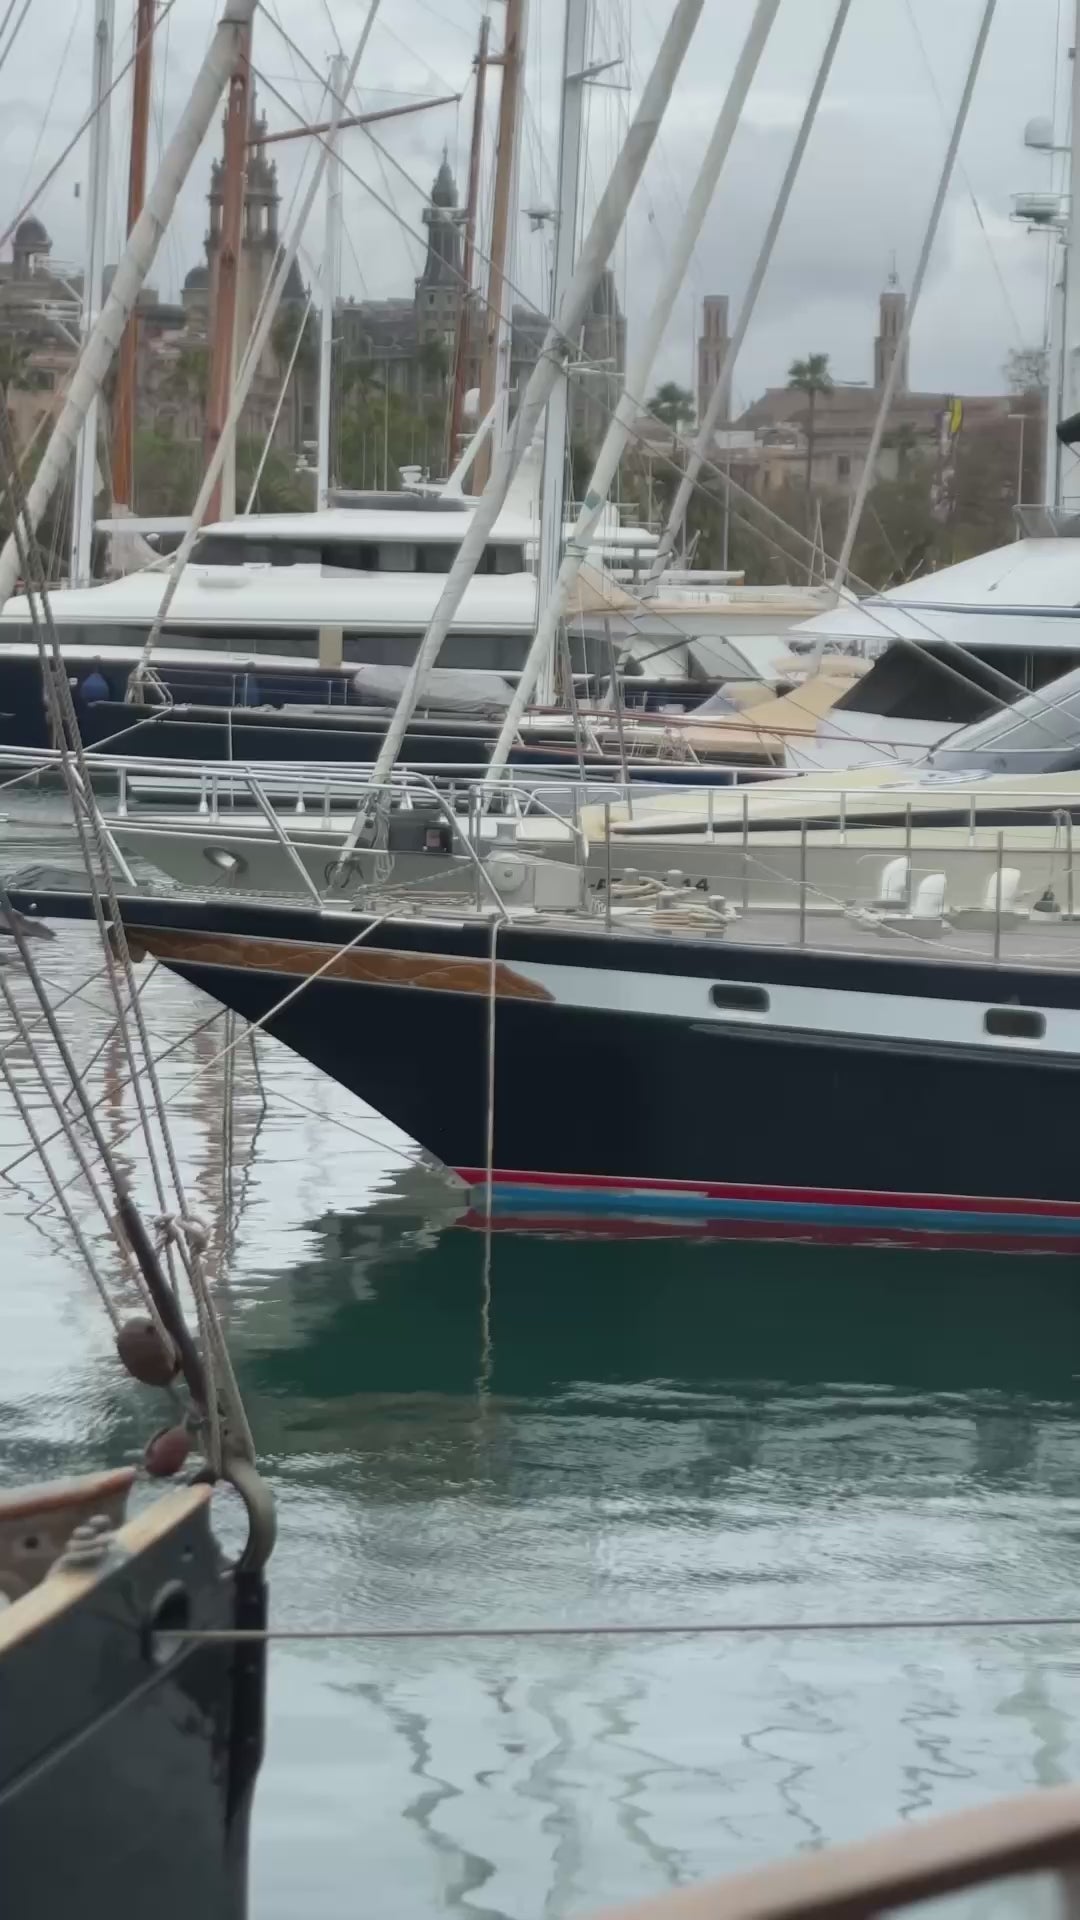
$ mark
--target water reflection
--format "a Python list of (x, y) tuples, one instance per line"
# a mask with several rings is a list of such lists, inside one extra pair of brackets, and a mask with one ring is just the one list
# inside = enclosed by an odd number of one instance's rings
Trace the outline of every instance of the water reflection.
[[(307, 1258), (265, 1283), (278, 1315), (287, 1297), (290, 1337), (261, 1340), (257, 1305), (242, 1326), (241, 1367), (274, 1451), (290, 1558), (276, 1597), (280, 1618), (425, 1622), (795, 1620), (802, 1616), (1072, 1611), (1077, 1582), (1077, 1308), (1074, 1273), (1066, 1264), (738, 1246), (495, 1240), (486, 1316), (481, 1242), (417, 1208), (416, 1176), (392, 1180), (374, 1206), (318, 1221)], [(287, 1661), (290, 1692), (317, 1673), (328, 1718), (308, 1730), (341, 1757), (322, 1782), (317, 1912), (349, 1912), (334, 1889), (363, 1867), (371, 1827), (354, 1796), (371, 1794), (375, 1875), (388, 1912), (563, 1913), (672, 1883), (1074, 1773), (1077, 1667), (1069, 1634), (957, 1632), (872, 1638), (705, 1640), (337, 1646)], [(295, 1765), (264, 1794), (263, 1819), (277, 1826)], [(284, 1914), (303, 1883), (277, 1881), (268, 1912)], [(263, 1858), (279, 1861), (287, 1842), (279, 1831)], [(319, 1578), (295, 1579), (296, 1558)]]
[[(688, 1630), (674, 1639), (378, 1644), (338, 1640), (274, 1650), (269, 1757), (257, 1807), (256, 1920), (381, 1914), (562, 1915), (1077, 1772), (1078, 1668), (1073, 1634), (1029, 1631), (709, 1639), (688, 1631), (701, 1621), (1077, 1611), (1080, 1315), (1074, 1262), (736, 1244), (495, 1238), (486, 1275), (483, 1240), (458, 1228), (459, 1200), (395, 1130), (271, 1042), (239, 1047), (226, 1070), (227, 1033), (210, 1002), (159, 973), (144, 997), (193, 1203), (209, 1222), (221, 1301), (255, 1429), (282, 1507), (282, 1543), (272, 1571), (275, 1619), (312, 1625), (670, 1621)], [(0, 1473), (13, 1479), (134, 1457), (160, 1416), (156, 1400), (117, 1373), (101, 1308), (62, 1235), (12, 1110), (0, 1100), (4, 1339), (0, 1343)], [(78, 989), (67, 1016), (81, 1059), (93, 1056), (106, 1127), (143, 1193), (149, 1174), (87, 934), (69, 934), (48, 951), (57, 990)], [(40, 1109), (40, 1089), (16, 1054), (22, 1087)], [(107, 1252), (100, 1224), (79, 1198), (80, 1215)]]

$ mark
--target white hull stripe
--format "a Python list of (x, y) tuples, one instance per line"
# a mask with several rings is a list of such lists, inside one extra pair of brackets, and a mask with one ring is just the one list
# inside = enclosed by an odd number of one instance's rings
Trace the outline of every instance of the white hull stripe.
[[(587, 968), (551, 963), (514, 962), (515, 971), (546, 989), (557, 1004), (598, 1011), (670, 1018), (717, 1026), (783, 1030), (984, 1049), (992, 1051), (1080, 1056), (1080, 1009), (1042, 1008), (1030, 1003), (1045, 1023), (1043, 1038), (1007, 1037), (986, 1031), (986, 1013), (1001, 1004), (989, 996), (984, 1002), (771, 983), (765, 977), (751, 983), (725, 977), (722, 951), (718, 951), (715, 975), (709, 978)], [(711, 989), (729, 986), (736, 997), (757, 986), (768, 996), (768, 1010), (755, 1011), (713, 1004)]]

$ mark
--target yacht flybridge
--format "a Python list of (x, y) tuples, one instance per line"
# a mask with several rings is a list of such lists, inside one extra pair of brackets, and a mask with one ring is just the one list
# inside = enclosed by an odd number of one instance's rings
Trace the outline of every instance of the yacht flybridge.
[[(356, 703), (353, 675), (358, 667), (407, 668), (426, 630), (473, 512), (471, 499), (398, 493), (316, 512), (241, 517), (205, 527), (183, 572), (152, 658), (158, 686), (173, 703), (224, 708), (338, 707)], [(609, 516), (579, 584), (568, 627), (573, 670), (599, 679), (610, 676), (612, 642), (638, 705), (691, 682), (697, 699), (726, 682), (761, 682), (762, 626), (777, 633), (805, 615), (815, 601), (785, 593), (781, 605), (737, 587), (726, 594), (727, 624), (749, 627), (755, 638), (728, 643), (716, 630), (716, 622), (677, 609), (682, 626), (654, 603), (644, 631), (636, 633), (636, 602), (618, 579), (631, 579), (656, 546), (652, 535)], [(506, 513), (497, 521), (461, 601), (441, 656), (442, 667), (491, 677), (495, 705), (523, 664), (537, 619), (536, 521), (524, 513)], [(129, 697), (129, 682), (162, 604), (167, 562), (161, 559), (109, 582), (52, 592), (50, 609), (77, 690), (92, 674), (97, 715), (86, 713), (89, 740), (116, 732), (115, 706)], [(0, 612), (0, 710), (3, 745), (45, 745), (30, 604), (18, 595)], [(765, 644), (766, 667), (783, 652), (781, 640)], [(215, 754), (217, 741), (192, 739), (192, 751)], [(659, 650), (657, 620), (672, 646)]]
[(1057, 537), (1029, 537), (860, 600), (849, 598), (788, 634), (789, 651), (808, 663), (827, 652), (847, 651), (872, 661), (872, 670), (823, 715), (813, 743), (801, 738), (789, 765), (840, 768), (880, 758), (917, 762), (960, 726), (987, 718), (1028, 690), (1037, 691), (1080, 667), (1080, 536), (1067, 532)]

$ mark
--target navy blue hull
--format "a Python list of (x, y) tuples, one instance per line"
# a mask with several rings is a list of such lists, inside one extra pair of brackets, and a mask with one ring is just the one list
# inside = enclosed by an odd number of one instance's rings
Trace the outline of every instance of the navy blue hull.
[[(1072, 1122), (1080, 1092), (1080, 1061), (1070, 1053), (957, 1043), (946, 1038), (900, 1039), (804, 1027), (679, 1017), (679, 991), (705, 977), (827, 989), (831, 996), (881, 994), (883, 1033), (896, 1003), (955, 1001), (958, 1031), (973, 1003), (1070, 1010), (1080, 1004), (1080, 979), (1072, 975), (678, 941), (608, 940), (592, 932), (508, 929), (499, 934), (495, 1026), (493, 1205), (506, 1218), (602, 1220), (713, 1228), (1080, 1248), (1080, 1172)], [(133, 939), (179, 974), (269, 1032), (383, 1113), (464, 1178), (478, 1210), (488, 1201), (486, 1160), (490, 965), (485, 927), (401, 922), (376, 927), (351, 961), (354, 978), (315, 977), (356, 928), (300, 910), (243, 903), (131, 901), (123, 909)], [(655, 1015), (620, 1007), (620, 969), (653, 977), (674, 1011)], [(536, 982), (568, 967), (586, 976), (591, 1005), (562, 1003)]]

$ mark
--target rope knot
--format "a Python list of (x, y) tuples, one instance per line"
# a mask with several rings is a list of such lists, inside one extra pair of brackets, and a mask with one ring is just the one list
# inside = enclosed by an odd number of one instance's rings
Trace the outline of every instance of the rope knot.
[(207, 1222), (195, 1215), (176, 1213), (164, 1213), (156, 1217), (155, 1224), (163, 1241), (184, 1242), (192, 1253), (200, 1253), (204, 1251), (209, 1242), (210, 1230)]

